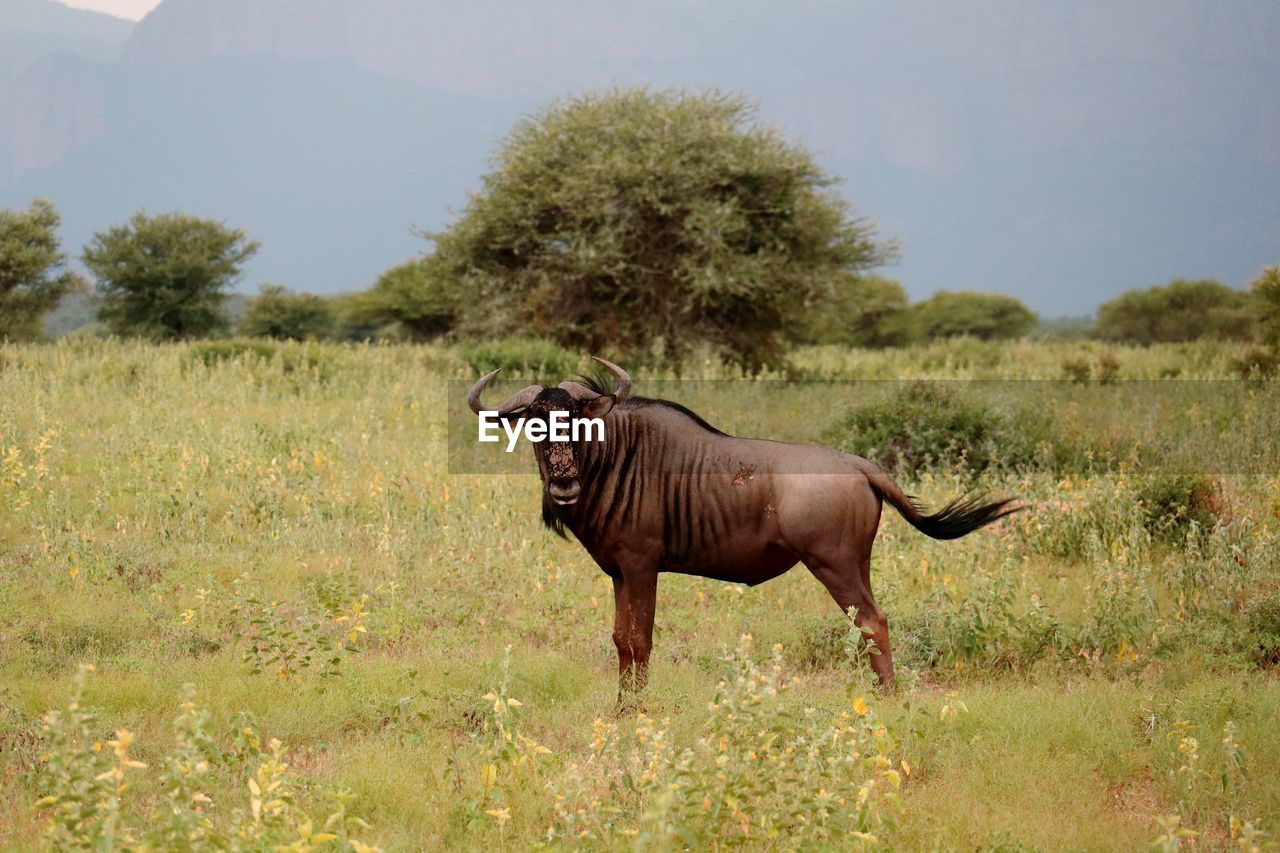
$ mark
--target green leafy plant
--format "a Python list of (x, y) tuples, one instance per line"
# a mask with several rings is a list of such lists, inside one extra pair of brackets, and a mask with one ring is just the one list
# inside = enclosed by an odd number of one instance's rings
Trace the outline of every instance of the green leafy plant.
[(507, 375), (551, 377), (562, 377), (572, 375), (578, 371), (582, 362), (581, 357), (547, 340), (532, 338), (511, 337), (507, 338), (463, 343), (459, 348), (459, 354), (474, 373), (484, 373), (501, 368)]
[(908, 767), (895, 759), (896, 743), (862, 696), (854, 697), (850, 709), (831, 718), (784, 701), (795, 681), (785, 674), (781, 647), (762, 663), (753, 660), (751, 636), (745, 636), (724, 662), (724, 671), (700, 738), (690, 746), (678, 747), (667, 726), (641, 713), (627, 730), (617, 723), (596, 721), (592, 761), (586, 766), (573, 766), (556, 785), (556, 815), (549, 834), (551, 838), (608, 840), (618, 834), (631, 835), (641, 847), (698, 846), (720, 842), (800, 845), (851, 844), (862, 846), (876, 844), (892, 826), (901, 802), (897, 793)]
[(243, 576), (235, 581), (232, 604), (227, 617), (242, 631), (245, 645), (243, 660), (253, 674), (269, 671), (279, 677), (299, 681), (303, 672), (314, 668), (322, 676), (337, 676), (345, 654), (359, 653), (361, 637), (368, 633), (367, 624), (369, 595), (365, 594), (344, 606), (323, 610), (319, 615), (305, 608), (288, 608), (280, 602), (267, 599)]
[(1202, 531), (1212, 529), (1224, 515), (1225, 507), (1220, 484), (1209, 476), (1181, 470), (1161, 470), (1149, 474), (1137, 484), (1136, 497), (1141, 505), (1144, 524), (1153, 534), (1172, 541), (1181, 541), (1194, 526)]
[(335, 323), (334, 311), (329, 301), (314, 294), (290, 292), (281, 285), (263, 284), (258, 295), (250, 300), (238, 326), (238, 334), (249, 337), (263, 337), (290, 340), (322, 339), (332, 334)]
[[(320, 848), (368, 853), (376, 849), (351, 835), (370, 826), (346, 812), (353, 798), (344, 791), (328, 792), (332, 808), (319, 824), (297, 804), (299, 781), (289, 774), (285, 747), (275, 738), (262, 750), (257, 730), (242, 719), (235, 721), (240, 727), (230, 749), (221, 748), (209, 731), (210, 715), (195, 704), (193, 686), (186, 685), (180, 715), (173, 721), (174, 745), (161, 755), (155, 778), (163, 794), (148, 812), (130, 794), (130, 779), (142, 776), (149, 766), (129, 755), (135, 736), (127, 729), (118, 729), (112, 739), (94, 739), (101, 717), (82, 703), (91, 666), (82, 666), (71, 699), (63, 709), (47, 713), (44, 728), (45, 753), (37, 784), (43, 795), (35, 805), (49, 811), (44, 839), (56, 849), (132, 850), (181, 849), (285, 850), (300, 851)], [(208, 792), (228, 775), (244, 778), (248, 808), (218, 808)]]
[(45, 744), (44, 763), (37, 783), (42, 795), (35, 805), (51, 810), (45, 837), (53, 847), (68, 849), (84, 847), (107, 849), (134, 840), (130, 830), (121, 824), (122, 808), (121, 797), (126, 789), (125, 772), (146, 767), (127, 755), (134, 736), (126, 729), (120, 729), (111, 740), (99, 735), (99, 717), (96, 711), (82, 704), (88, 677), (95, 669), (90, 665), (81, 665), (70, 700), (64, 709), (47, 712), (42, 732)]
[(993, 469), (1015, 470), (1040, 463), (1048, 452), (1051, 461), (1060, 456), (1063, 463), (1076, 454), (1065, 439), (1055, 434), (1048, 414), (1018, 407), (994, 407), (946, 383), (916, 382), (899, 384), (886, 398), (857, 405), (822, 431), (821, 442), (869, 458), (894, 474), (913, 479), (927, 470), (948, 470), (961, 467), (974, 474)]

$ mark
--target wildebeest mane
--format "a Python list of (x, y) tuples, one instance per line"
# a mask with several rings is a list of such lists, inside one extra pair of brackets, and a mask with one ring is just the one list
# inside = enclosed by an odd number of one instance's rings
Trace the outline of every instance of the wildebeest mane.
[[(661, 407), (676, 411), (689, 418), (700, 427), (716, 435), (726, 434), (711, 425), (699, 415), (681, 404), (670, 400), (631, 395), (620, 405), (620, 409), (635, 409), (649, 407)], [(604, 395), (612, 394), (614, 377), (601, 375), (581, 376), (584, 384), (596, 393)]]

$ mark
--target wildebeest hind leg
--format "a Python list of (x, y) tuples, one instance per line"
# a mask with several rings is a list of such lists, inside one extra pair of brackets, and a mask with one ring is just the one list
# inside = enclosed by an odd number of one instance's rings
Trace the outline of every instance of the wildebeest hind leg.
[(818, 559), (806, 559), (805, 564), (828, 591), (837, 604), (847, 613), (854, 608), (854, 623), (868, 635), (868, 640), (875, 647), (870, 657), (870, 663), (881, 684), (891, 690), (894, 685), (894, 670), (890, 645), (888, 620), (876, 604), (869, 585), (870, 560), (869, 556), (839, 564)]

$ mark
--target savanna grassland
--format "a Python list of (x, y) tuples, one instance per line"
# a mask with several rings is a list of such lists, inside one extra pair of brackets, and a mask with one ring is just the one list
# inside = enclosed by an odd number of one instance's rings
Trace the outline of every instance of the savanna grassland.
[[(1022, 497), (1029, 510), (954, 543), (929, 540), (886, 511), (872, 580), (894, 635), (900, 688), (888, 696), (872, 685), (857, 634), (803, 567), (755, 589), (666, 574), (660, 584), (651, 685), (630, 708), (616, 709), (611, 584), (576, 544), (555, 538), (539, 523), (539, 484), (524, 450), (521, 475), (469, 474), (449, 453), (449, 427), (472, 429), (459, 395), (478, 367), (445, 346), (139, 344), (71, 339), (51, 346), (0, 346), (0, 846), (331, 848), (653, 847), (1140, 848), (1146, 845), (1253, 848), (1280, 834), (1280, 472), (1278, 384), (1229, 381), (1237, 348), (1209, 343), (1138, 350), (1087, 344), (957, 342), (888, 352), (814, 348), (794, 354), (795, 377), (672, 385), (671, 374), (635, 370), (636, 392), (674, 395), (725, 431), (832, 443), (914, 406), (925, 420), (943, 409), (973, 442), (960, 457), (929, 423), (910, 427), (930, 453), (896, 446), (904, 483), (933, 505), (971, 486)], [(867, 380), (924, 378), (1040, 381), (956, 384), (937, 389)], [(682, 379), (735, 379), (705, 359), (686, 367)]]

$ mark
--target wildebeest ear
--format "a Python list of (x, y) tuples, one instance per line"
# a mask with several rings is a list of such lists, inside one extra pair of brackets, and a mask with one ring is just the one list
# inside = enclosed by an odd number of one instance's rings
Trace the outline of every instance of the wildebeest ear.
[(583, 416), (587, 418), (601, 418), (608, 414), (613, 407), (615, 402), (613, 396), (607, 395), (602, 395), (588, 402), (584, 407), (583, 412)]

